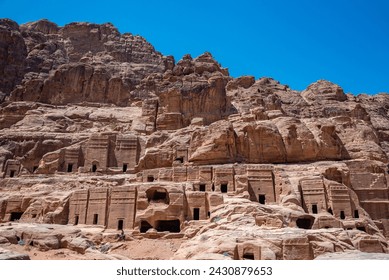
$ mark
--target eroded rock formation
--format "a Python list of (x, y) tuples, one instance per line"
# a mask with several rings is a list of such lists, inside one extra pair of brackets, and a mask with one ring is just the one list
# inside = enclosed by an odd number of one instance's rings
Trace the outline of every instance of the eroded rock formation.
[(70, 250), (91, 258), (126, 258), (112, 253), (115, 248), (111, 243), (165, 239), (182, 239), (182, 246), (171, 254), (176, 259), (306, 259), (323, 258), (347, 251), (374, 253), (373, 259), (388, 253), (389, 221), (388, 159), (389, 151), (389, 95), (384, 93), (373, 96), (345, 94), (341, 87), (328, 81), (319, 80), (300, 93), (270, 78), (255, 79), (250, 76), (234, 78), (207, 52), (196, 58), (186, 55), (176, 63), (172, 56), (165, 56), (158, 52), (142, 37), (126, 33), (122, 34), (111, 24), (72, 23), (62, 27), (45, 20), (19, 25), (11, 20), (1, 19), (0, 24), (0, 220), (0, 244), (10, 258), (29, 258), (25, 254), (8, 251), (18, 244), (35, 248), (41, 251)]

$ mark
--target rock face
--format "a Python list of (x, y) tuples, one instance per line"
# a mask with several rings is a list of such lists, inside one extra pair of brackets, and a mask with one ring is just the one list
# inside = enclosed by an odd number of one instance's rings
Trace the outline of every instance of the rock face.
[(300, 93), (270, 78), (256, 79), (250, 76), (234, 78), (207, 52), (196, 58), (186, 55), (178, 61), (155, 50), (144, 38), (127, 33), (122, 34), (111, 24), (72, 23), (62, 27), (45, 20), (19, 25), (11, 20), (1, 19), (0, 24), (0, 245), (2, 258), (29, 258), (19, 250), (33, 248), (44, 252), (66, 250), (94, 258), (124, 258), (109, 253), (114, 243), (134, 240), (182, 239), (182, 245), (171, 257), (177, 259), (304, 259), (345, 257), (341, 252), (351, 252), (355, 258), (385, 258), (388, 252), (389, 218), (388, 156), (389, 152), (389, 94), (381, 94), (373, 96), (345, 94), (341, 87), (328, 81), (319, 80)]

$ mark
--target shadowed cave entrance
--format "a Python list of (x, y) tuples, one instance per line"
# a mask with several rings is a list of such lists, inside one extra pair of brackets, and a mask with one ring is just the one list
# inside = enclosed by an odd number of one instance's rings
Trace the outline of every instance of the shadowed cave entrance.
[(141, 233), (145, 233), (150, 229), (153, 227), (146, 221), (141, 221), (140, 227), (140, 231)]
[(253, 260), (255, 259), (254, 252), (253, 254), (252, 250), (247, 250), (247, 251), (245, 250), (242, 257), (245, 260)]
[(169, 196), (167, 190), (159, 187), (160, 188), (151, 188), (146, 191), (146, 195), (149, 203), (152, 202), (158, 203), (162, 203), (169, 204)]
[(11, 212), (10, 222), (11, 221), (15, 221), (20, 220), (23, 214), (23, 212)]
[(180, 232), (180, 222), (177, 218), (176, 220), (160, 220), (156, 221), (156, 227), (155, 227), (158, 232), (166, 231), (173, 232), (177, 233)]
[(297, 218), (296, 223), (296, 224), (298, 228), (307, 229), (311, 229), (314, 222), (314, 217), (306, 216), (302, 217)]

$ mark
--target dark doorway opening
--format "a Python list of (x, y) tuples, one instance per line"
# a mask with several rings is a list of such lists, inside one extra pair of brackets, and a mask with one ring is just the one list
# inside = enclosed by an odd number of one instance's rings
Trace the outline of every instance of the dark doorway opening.
[(244, 260), (255, 260), (254, 253), (252, 252), (244, 252), (243, 257)]
[(154, 176), (150, 175), (148, 176), (147, 177), (147, 182), (153, 182), (154, 180)]
[(199, 220), (200, 218), (200, 209), (198, 208), (194, 208), (193, 211), (193, 220)]
[(159, 231), (166, 231), (173, 232), (177, 233), (180, 232), (180, 221), (178, 220), (160, 220), (156, 222), (156, 230)]
[(93, 223), (94, 225), (98, 224), (98, 214), (94, 214), (93, 217)]
[(266, 200), (266, 199), (265, 195), (261, 194), (258, 196), (258, 200), (260, 204), (265, 204)]
[(97, 166), (98, 165), (94, 164), (92, 166), (92, 172), (96, 172), (97, 170)]
[(69, 163), (67, 167), (67, 172), (72, 172), (73, 168), (73, 164), (71, 163)]
[(15, 176), (15, 170), (11, 170), (10, 172), (10, 176), (9, 177), (11, 178)]
[(215, 191), (215, 187), (213, 182), (211, 190), (214, 191)]
[(123, 230), (124, 222), (121, 218), (120, 220), (119, 218), (118, 223), (117, 229), (119, 230)]
[(177, 161), (181, 163), (185, 162), (184, 161), (184, 158), (182, 157), (178, 157), (174, 160)]
[(227, 193), (228, 189), (228, 184), (221, 184), (220, 190), (221, 188), (221, 193)]
[(210, 212), (210, 211), (207, 212), (208, 218), (209, 218), (211, 213)]
[(11, 212), (10, 222), (11, 221), (13, 221), (20, 220), (23, 214), (23, 212)]
[(206, 185), (205, 184), (201, 184), (199, 185), (199, 189), (201, 192), (205, 192), (206, 188)]
[(35, 172), (38, 168), (38, 166), (33, 166), (33, 172)]
[(296, 220), (296, 224), (298, 228), (307, 229), (311, 229), (312, 227), (313, 222), (312, 219), (306, 218), (299, 218)]
[(126, 163), (124, 163), (122, 169), (123, 173), (125, 173), (126, 172), (128, 168), (128, 164)]
[(345, 219), (345, 215), (344, 211), (340, 211), (340, 219)]
[(78, 225), (79, 221), (79, 215), (75, 215), (74, 224), (74, 225)]
[(318, 213), (318, 209), (316, 204), (313, 204), (312, 207), (312, 212), (313, 214), (317, 214)]
[(145, 233), (150, 229), (153, 227), (146, 221), (141, 221), (140, 230), (141, 233)]
[(354, 210), (354, 218), (359, 218), (359, 214), (358, 210)]
[(361, 226), (357, 227), (358, 230), (366, 232), (366, 228), (364, 226)]
[(332, 216), (333, 214), (332, 208), (329, 208), (328, 211)]

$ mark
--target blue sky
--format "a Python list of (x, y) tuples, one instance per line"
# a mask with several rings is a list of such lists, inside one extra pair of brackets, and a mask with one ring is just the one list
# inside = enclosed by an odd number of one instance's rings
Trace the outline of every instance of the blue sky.
[(329, 80), (340, 85), (346, 92), (374, 94), (380, 92), (389, 92), (389, 1), (383, 0), (322, 0), (304, 0), (288, 1), (274, 0), (206, 1), (202, 0), (188, 1), (159, 0), (135, 1), (80, 1), (50, 1), (0, 0), (0, 18), (11, 18), (20, 24), (44, 18), (51, 20), (61, 26), (74, 21), (85, 21), (98, 23), (111, 22), (123, 33), (128, 32), (143, 36), (159, 51), (166, 55), (173, 55), (177, 61), (185, 54), (189, 53), (195, 57), (208, 50), (223, 66), (229, 68), (231, 76), (252, 75), (256, 77), (271, 77), (297, 90), (303, 90), (311, 83), (321, 79)]

